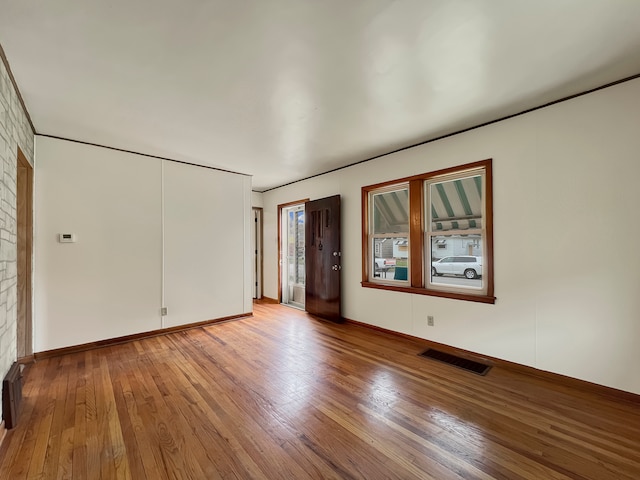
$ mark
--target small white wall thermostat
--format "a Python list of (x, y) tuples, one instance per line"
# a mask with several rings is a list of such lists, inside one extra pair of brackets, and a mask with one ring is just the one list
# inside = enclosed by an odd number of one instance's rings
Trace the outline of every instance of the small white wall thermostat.
[(74, 243), (78, 240), (76, 234), (68, 233), (60, 233), (58, 237), (60, 243)]

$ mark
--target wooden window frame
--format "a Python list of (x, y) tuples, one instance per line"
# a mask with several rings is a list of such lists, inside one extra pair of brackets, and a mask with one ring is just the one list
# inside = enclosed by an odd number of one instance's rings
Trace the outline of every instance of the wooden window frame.
[[(477, 302), (494, 304), (496, 299), (494, 295), (493, 240), (493, 202), (492, 159), (480, 161), (362, 187), (361, 191), (362, 207), (362, 283), (363, 287)], [(483, 274), (486, 284), (486, 292), (480, 293), (465, 292), (428, 288), (425, 281), (425, 255), (424, 238), (425, 207), (424, 188), (425, 182), (436, 178), (478, 169), (484, 170), (485, 182), (485, 217), (483, 218), (485, 234), (483, 250)], [(409, 233), (409, 270), (410, 280), (409, 285), (388, 284), (383, 281), (370, 281), (370, 269), (373, 264), (370, 260), (370, 223), (369, 200), (371, 192), (403, 183), (409, 183), (409, 216), (410, 220)]]
[[(409, 247), (409, 261), (412, 254), (411, 249), (411, 235), (410, 228), (411, 222), (409, 217), (409, 219), (407, 231), (399, 232), (393, 232), (379, 233), (377, 234), (369, 231), (367, 241), (370, 248), (376, 238), (388, 238), (393, 237), (394, 239), (403, 238), (407, 240)], [(369, 192), (369, 198), (371, 198), (371, 194), (380, 194), (389, 193), (393, 191), (406, 189), (409, 195), (410, 189), (410, 185), (406, 182), (391, 183), (392, 184), (374, 189)], [(411, 286), (411, 279), (407, 277), (407, 280), (399, 280), (391, 279), (392, 284), (398, 286)], [(369, 282), (374, 283), (386, 283), (389, 279), (381, 280), (376, 280), (374, 275), (371, 275), (368, 279)], [(411, 197), (408, 200), (409, 216), (410, 212)], [(411, 268), (411, 264), (409, 262), (407, 266), (410, 276)], [(369, 222), (371, 222), (373, 212), (369, 212)], [(371, 264), (373, 267), (373, 262)]]

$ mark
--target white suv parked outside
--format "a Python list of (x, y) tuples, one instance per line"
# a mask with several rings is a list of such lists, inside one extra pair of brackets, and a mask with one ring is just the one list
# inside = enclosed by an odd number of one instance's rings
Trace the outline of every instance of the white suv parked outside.
[(432, 275), (437, 276), (446, 274), (453, 275), (462, 275), (469, 279), (474, 279), (482, 276), (482, 257), (472, 256), (448, 256), (432, 263)]

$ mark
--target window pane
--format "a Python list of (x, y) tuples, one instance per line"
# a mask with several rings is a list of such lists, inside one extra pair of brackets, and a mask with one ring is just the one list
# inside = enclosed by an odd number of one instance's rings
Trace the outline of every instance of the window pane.
[(373, 248), (374, 254), (372, 268), (375, 277), (385, 279), (403, 281), (408, 280), (408, 241), (407, 237), (387, 237), (383, 238), (373, 238)]
[[(431, 237), (431, 283), (438, 285), (451, 285), (460, 287), (483, 288), (482, 236), (478, 235), (437, 235)], [(441, 249), (439, 245), (446, 245), (446, 250)]]
[(482, 228), (482, 175), (475, 175), (464, 178), (430, 184), (429, 193), (431, 224), (431, 231), (435, 232), (440, 231), (477, 229)]
[(372, 213), (373, 227), (372, 233), (376, 234), (385, 233), (407, 233), (409, 230), (409, 202), (408, 187), (394, 191), (374, 194), (371, 203), (373, 209)]
[(288, 212), (289, 219), (288, 224), (288, 252), (287, 252), (289, 283), (305, 285), (305, 245), (304, 210)]

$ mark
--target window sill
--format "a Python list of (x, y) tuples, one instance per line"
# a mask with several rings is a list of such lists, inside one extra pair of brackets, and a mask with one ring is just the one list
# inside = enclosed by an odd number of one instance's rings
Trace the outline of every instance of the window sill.
[(430, 290), (423, 288), (419, 288), (407, 286), (400, 286), (376, 283), (365, 281), (361, 282), (362, 287), (401, 292), (445, 298), (491, 304), (495, 304), (496, 298), (495, 296), (466, 294), (442, 291), (438, 290)]

